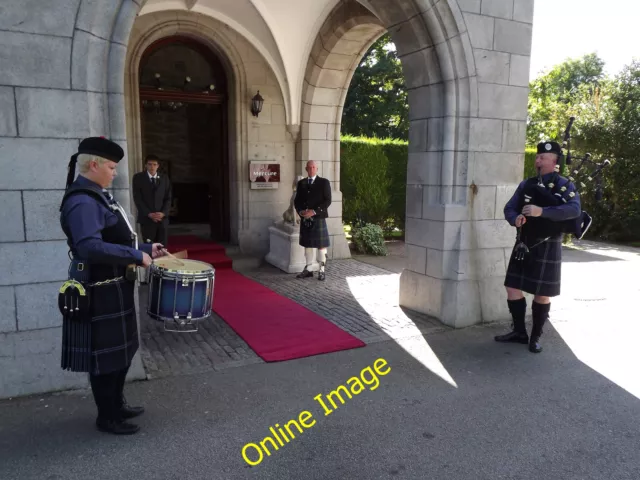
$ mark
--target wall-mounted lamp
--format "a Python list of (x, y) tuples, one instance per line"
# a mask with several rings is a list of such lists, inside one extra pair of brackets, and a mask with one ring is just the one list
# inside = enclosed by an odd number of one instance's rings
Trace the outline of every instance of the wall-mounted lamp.
[(259, 114), (262, 110), (264, 99), (260, 96), (259, 91), (258, 91), (256, 95), (252, 98), (251, 105), (251, 113), (257, 118)]

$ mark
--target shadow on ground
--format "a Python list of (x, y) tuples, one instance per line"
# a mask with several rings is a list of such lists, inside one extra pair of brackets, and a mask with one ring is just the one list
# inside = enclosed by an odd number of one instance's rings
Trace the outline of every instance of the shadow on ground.
[[(491, 338), (504, 329), (485, 326), (418, 336), (403, 347), (394, 342), (377, 343), (364, 348), (280, 363), (256, 365), (196, 375), (171, 377), (129, 385), (126, 390), (130, 401), (145, 404), (147, 411), (139, 420), (142, 430), (137, 436), (120, 438), (97, 433), (93, 428), (94, 407), (90, 396), (60, 394), (0, 402), (0, 477), (4, 479), (81, 479), (90, 471), (93, 479), (129, 478), (144, 479), (350, 479), (423, 478), (488, 479), (637, 479), (637, 467), (640, 463), (640, 401), (627, 390), (638, 387), (635, 373), (626, 390), (580, 360), (573, 352), (585, 348), (577, 345), (584, 340), (548, 326), (545, 333), (543, 354), (530, 354), (525, 346), (496, 344)], [(241, 456), (242, 447), (250, 442), (258, 443), (270, 434), (269, 426), (282, 426), (306, 409), (317, 423), (289, 442), (270, 450), (259, 465), (250, 469)], [(343, 404), (335, 397), (336, 409), (326, 400), (331, 412), (328, 416), (314, 397), (330, 393), (382, 357), (391, 368), (374, 391), (369, 387)], [(450, 381), (437, 371), (436, 362), (441, 365)], [(630, 352), (637, 366), (637, 348)], [(258, 459), (254, 449), (249, 456)]]

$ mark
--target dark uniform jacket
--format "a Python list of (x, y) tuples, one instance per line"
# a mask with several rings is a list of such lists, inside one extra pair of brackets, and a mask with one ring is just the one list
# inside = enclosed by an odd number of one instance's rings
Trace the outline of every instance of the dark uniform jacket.
[(297, 185), (296, 196), (294, 201), (294, 205), (298, 214), (306, 209), (315, 210), (317, 218), (328, 218), (328, 208), (331, 203), (331, 187), (328, 179), (317, 176), (311, 185), (308, 178), (300, 180)]
[(141, 225), (155, 223), (152, 219), (147, 216), (151, 213), (158, 212), (164, 213), (163, 223), (168, 224), (169, 212), (171, 205), (171, 184), (167, 175), (158, 175), (157, 184), (154, 186), (147, 171), (135, 174), (132, 181), (133, 197), (137, 212), (137, 220)]
[[(110, 373), (128, 367), (139, 346), (134, 297), (134, 281), (125, 280), (125, 272), (128, 264), (142, 265), (142, 252), (152, 255), (152, 244), (141, 244), (136, 251), (129, 227), (122, 214), (114, 208), (115, 202), (103, 193), (107, 204), (90, 194), (79, 192), (69, 196), (61, 207), (60, 224), (67, 237), (72, 259), (69, 271), (70, 277), (87, 285), (90, 299), (89, 316), (82, 322), (87, 327), (85, 335), (89, 338), (63, 338), (62, 367), (74, 371), (88, 371), (95, 375)], [(92, 189), (100, 194), (103, 188), (83, 176), (79, 176), (70, 186), (69, 190), (79, 186)], [(87, 367), (76, 368), (71, 358), (84, 352), (91, 357)]]
[[(528, 217), (523, 230), (531, 239), (541, 238), (546, 236), (545, 224), (552, 222), (563, 222), (578, 218), (581, 213), (581, 201), (574, 184), (564, 177), (552, 172), (541, 177), (545, 189), (554, 197), (558, 198), (555, 205), (544, 205), (541, 199), (537, 199), (533, 195), (530, 200), (530, 204), (542, 207), (542, 215), (538, 217)], [(522, 207), (526, 204), (525, 197), (527, 184), (533, 189), (537, 189), (538, 178), (536, 177), (522, 181), (504, 208), (505, 219), (514, 227), (516, 219), (522, 212)]]

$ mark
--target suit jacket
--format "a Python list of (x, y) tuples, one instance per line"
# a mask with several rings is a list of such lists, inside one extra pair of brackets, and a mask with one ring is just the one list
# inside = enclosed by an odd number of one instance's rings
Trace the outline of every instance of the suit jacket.
[(328, 179), (317, 176), (312, 185), (308, 184), (308, 177), (298, 181), (294, 205), (299, 216), (301, 211), (308, 209), (315, 210), (317, 218), (328, 218), (328, 208), (331, 203), (331, 187)]
[(134, 175), (132, 184), (133, 192), (133, 197), (137, 210), (137, 219), (138, 223), (142, 224), (154, 222), (148, 217), (148, 213), (161, 212), (165, 215), (163, 222), (168, 222), (170, 206), (171, 206), (171, 185), (168, 177), (164, 174), (159, 176), (157, 185), (154, 187), (147, 172), (143, 171)]

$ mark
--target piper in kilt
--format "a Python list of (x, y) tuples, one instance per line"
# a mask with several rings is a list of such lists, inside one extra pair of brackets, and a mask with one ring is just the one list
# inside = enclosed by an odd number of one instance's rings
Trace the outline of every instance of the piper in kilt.
[[(580, 197), (573, 183), (556, 173), (558, 162), (563, 154), (559, 143), (549, 141), (538, 144), (535, 165), (539, 174), (520, 183), (514, 194), (504, 208), (505, 219), (518, 229), (518, 237), (508, 265), (505, 282), (508, 306), (514, 322), (512, 332), (494, 337), (496, 341), (528, 344), (530, 352), (539, 353), (542, 349), (539, 342), (543, 327), (549, 316), (551, 297), (559, 296), (561, 283), (562, 239), (564, 233), (572, 233), (583, 228)], [(525, 328), (526, 301), (523, 291), (535, 296), (531, 307), (533, 323), (530, 339)]]
[[(59, 291), (59, 307), (63, 316), (62, 369), (78, 372), (88, 372), (92, 391), (98, 412), (96, 424), (99, 430), (116, 434), (129, 434), (137, 432), (140, 427), (124, 421), (144, 413), (143, 407), (129, 407), (123, 395), (125, 379), (133, 358), (139, 346), (134, 297), (136, 266), (150, 266), (152, 256), (157, 257), (165, 254), (161, 244), (143, 244), (138, 248), (136, 236), (123, 209), (106, 190), (116, 175), (116, 166), (125, 154), (120, 146), (102, 137), (90, 137), (81, 142), (77, 153), (71, 157), (66, 189), (60, 209), (60, 222), (69, 246), (71, 261), (68, 280)], [(74, 181), (76, 162), (79, 168), (78, 178)]]
[(301, 218), (299, 244), (305, 248), (306, 265), (302, 272), (296, 278), (304, 278), (313, 277), (313, 273), (309, 269), (313, 263), (315, 248), (318, 252), (318, 261), (320, 266), (317, 280), (324, 281), (327, 249), (331, 244), (326, 222), (328, 215), (328, 208), (331, 203), (331, 190), (330, 181), (317, 175), (317, 165), (313, 160), (306, 163), (306, 170), (309, 177), (298, 181), (294, 205)]

